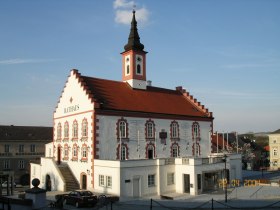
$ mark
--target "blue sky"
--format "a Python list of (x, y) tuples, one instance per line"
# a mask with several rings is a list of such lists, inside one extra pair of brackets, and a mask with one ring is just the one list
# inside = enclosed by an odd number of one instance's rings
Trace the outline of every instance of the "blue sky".
[(115, 80), (121, 80), (121, 53), (128, 37), (130, 26), (132, 5), (136, 5), (136, 16), (140, 38), (147, 52), (147, 77), (153, 85), (173, 89), (177, 86), (182, 86), (210, 110), (214, 116), (214, 130), (228, 132), (232, 131), (245, 132), (273, 131), (280, 128), (280, 0), (163, 0), (159, 1), (139, 0), (132, 1), (126, 0), (107, 1), (95, 0), (1, 0), (0, 5), (0, 106), (0, 125), (27, 125), (52, 126), (52, 118), (55, 107), (71, 69), (76, 68), (83, 75)]

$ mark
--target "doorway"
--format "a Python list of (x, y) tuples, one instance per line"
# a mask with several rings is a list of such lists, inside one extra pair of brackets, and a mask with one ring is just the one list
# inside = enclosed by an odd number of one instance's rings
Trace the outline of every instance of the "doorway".
[(82, 189), (87, 189), (87, 175), (83, 174), (82, 177), (82, 182), (81, 184), (82, 186), (81, 185)]
[(50, 175), (47, 174), (46, 177), (46, 183), (45, 181), (46, 185), (46, 189), (47, 191), (51, 191), (51, 180)]
[(140, 197), (140, 178), (133, 178), (133, 197), (137, 198)]
[(57, 164), (59, 165), (61, 162), (61, 148), (62, 147), (58, 146), (57, 155)]
[(184, 193), (190, 193), (190, 175), (188, 174), (184, 174)]

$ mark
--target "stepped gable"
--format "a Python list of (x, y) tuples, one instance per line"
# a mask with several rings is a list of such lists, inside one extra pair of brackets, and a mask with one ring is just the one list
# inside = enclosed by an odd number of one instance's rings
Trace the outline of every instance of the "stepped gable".
[(213, 113), (208, 111), (208, 110), (203, 104), (202, 106), (200, 101), (199, 103), (196, 98), (195, 98), (188, 92), (184, 89), (183, 90), (182, 86), (178, 86), (177, 88), (176, 86), (176, 90), (182, 93), (187, 100), (191, 103), (200, 111), (204, 112), (207, 116), (212, 117), (213, 117)]
[(190, 98), (180, 91), (148, 86), (146, 90), (136, 89), (131, 88), (127, 83), (123, 82), (102, 79), (84, 76), (80, 76), (80, 80), (84, 82), (83, 85), (88, 94), (92, 97), (92, 100), (98, 102), (102, 105), (102, 109), (105, 110), (130, 111), (134, 112), (151, 113), (174, 115), (193, 117), (212, 118), (212, 114), (199, 103), (194, 100), (190, 100)]

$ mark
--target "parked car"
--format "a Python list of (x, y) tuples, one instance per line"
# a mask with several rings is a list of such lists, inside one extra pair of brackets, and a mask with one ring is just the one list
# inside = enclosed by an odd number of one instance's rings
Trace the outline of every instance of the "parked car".
[[(3, 189), (5, 187), (6, 189), (7, 185), (7, 181), (5, 181), (1, 184), (2, 186)], [(13, 186), (14, 184), (14, 187), (16, 187), (16, 183), (14, 182)], [(9, 185), (11, 188), (11, 183), (9, 181)]]
[(64, 195), (64, 203), (67, 204), (75, 205), (77, 208), (83, 206), (95, 206), (97, 202), (97, 196), (91, 192), (87, 190), (74, 190), (76, 191), (72, 191), (68, 194)]

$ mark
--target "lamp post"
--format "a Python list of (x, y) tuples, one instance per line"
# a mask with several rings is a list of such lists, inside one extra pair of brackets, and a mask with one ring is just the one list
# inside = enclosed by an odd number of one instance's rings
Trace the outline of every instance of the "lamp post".
[(223, 159), (223, 160), (225, 164), (224, 173), (224, 178), (225, 182), (224, 180), (225, 186), (225, 202), (227, 202), (227, 186), (228, 182), (227, 184), (227, 178), (226, 174), (228, 173), (226, 173), (227, 167), (226, 169), (227, 158), (226, 154), (224, 154)]

